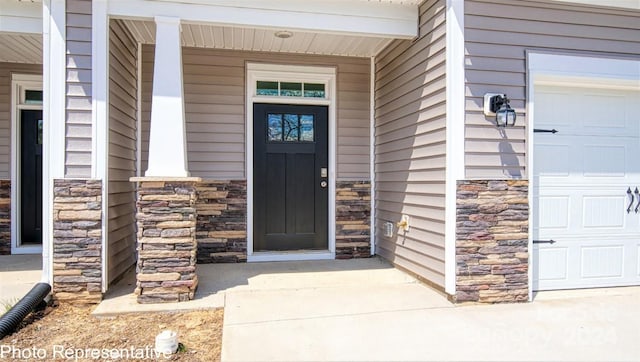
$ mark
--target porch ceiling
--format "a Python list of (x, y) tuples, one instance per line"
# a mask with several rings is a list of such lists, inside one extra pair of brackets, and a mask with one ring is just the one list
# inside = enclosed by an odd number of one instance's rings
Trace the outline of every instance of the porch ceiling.
[(0, 62), (26, 63), (35, 64), (42, 64), (42, 34), (22, 33), (0, 33)]
[[(276, 33), (281, 29), (267, 29), (183, 23), (182, 28), (182, 46), (237, 50), (334, 55), (362, 57), (369, 57), (374, 55), (386, 45), (391, 39), (382, 37), (371, 37), (352, 35), (344, 35), (298, 31), (292, 31), (292, 36), (287, 39), (277, 38)], [(127, 27), (136, 40), (145, 44), (155, 44), (155, 24), (151, 21), (121, 19), (122, 23)]]

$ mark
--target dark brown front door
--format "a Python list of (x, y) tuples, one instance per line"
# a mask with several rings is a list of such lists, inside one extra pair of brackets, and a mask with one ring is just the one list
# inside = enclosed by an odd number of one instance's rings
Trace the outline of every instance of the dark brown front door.
[(42, 244), (42, 124), (42, 110), (20, 110), (20, 206), (21, 238), (18, 242), (22, 245), (35, 244)]
[(254, 251), (317, 250), (328, 250), (327, 236), (328, 204), (328, 109), (324, 106), (254, 104)]

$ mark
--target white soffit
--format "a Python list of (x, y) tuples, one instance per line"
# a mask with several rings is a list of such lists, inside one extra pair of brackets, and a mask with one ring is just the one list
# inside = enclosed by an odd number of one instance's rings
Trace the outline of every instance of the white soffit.
[[(282, 39), (275, 36), (277, 29), (264, 29), (194, 24), (182, 24), (182, 45), (188, 47), (196, 47), (222, 49), (273, 52), (279, 52), (313, 54), (365, 57), (373, 56), (389, 42), (390, 38), (373, 37), (292, 31), (293, 36), (287, 39)], [(150, 21), (121, 20), (137, 40), (145, 44), (155, 44), (155, 24)]]
[(42, 4), (41, 0), (0, 0), (0, 62), (42, 64)]
[(35, 64), (42, 64), (43, 60), (42, 47), (42, 34), (12, 33), (0, 33), (0, 62), (26, 63)]

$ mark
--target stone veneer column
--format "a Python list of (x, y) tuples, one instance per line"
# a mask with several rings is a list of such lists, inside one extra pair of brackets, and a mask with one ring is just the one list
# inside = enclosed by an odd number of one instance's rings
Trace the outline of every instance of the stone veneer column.
[(55, 299), (86, 303), (99, 303), (102, 297), (102, 182), (98, 180), (87, 180), (55, 179), (54, 183), (53, 200), (53, 291)]
[(457, 187), (456, 261), (457, 265), (456, 288), (455, 301), (460, 302), (479, 302), (483, 303), (522, 302), (528, 301), (528, 220), (529, 216), (528, 193), (528, 180), (509, 180), (507, 181), (459, 181)]
[(0, 255), (7, 255), (11, 254), (11, 180), (0, 180)]
[(196, 236), (198, 246), (197, 263), (229, 263), (246, 262), (247, 256), (247, 193), (245, 180), (221, 181), (208, 180), (197, 184), (197, 200), (196, 204), (197, 216)]
[(370, 231), (371, 201), (371, 185), (369, 181), (338, 181), (336, 184), (336, 259), (344, 259), (370, 257), (371, 245)]
[(193, 299), (198, 283), (196, 272), (197, 243), (196, 238), (196, 184), (201, 180), (197, 178), (184, 178), (166, 179), (146, 177), (131, 178), (131, 181), (138, 182), (137, 214), (138, 238), (137, 287), (135, 291), (138, 303), (178, 302)]

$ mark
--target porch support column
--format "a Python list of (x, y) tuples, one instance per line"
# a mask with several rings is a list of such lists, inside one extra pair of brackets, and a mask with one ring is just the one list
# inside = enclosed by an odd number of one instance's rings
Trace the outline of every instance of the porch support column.
[(171, 17), (155, 17), (156, 31), (156, 38), (151, 115), (148, 166), (144, 176), (161, 177), (188, 177), (185, 121), (180, 29), (180, 19)]
[(197, 251), (196, 228), (197, 215), (195, 205), (197, 198), (196, 187), (201, 180), (197, 178), (178, 178), (172, 179), (165, 177), (161, 179), (146, 177), (137, 177), (130, 180), (137, 183), (137, 249), (138, 253), (136, 294), (138, 303), (158, 303), (187, 301), (193, 299), (198, 283), (196, 272)]

